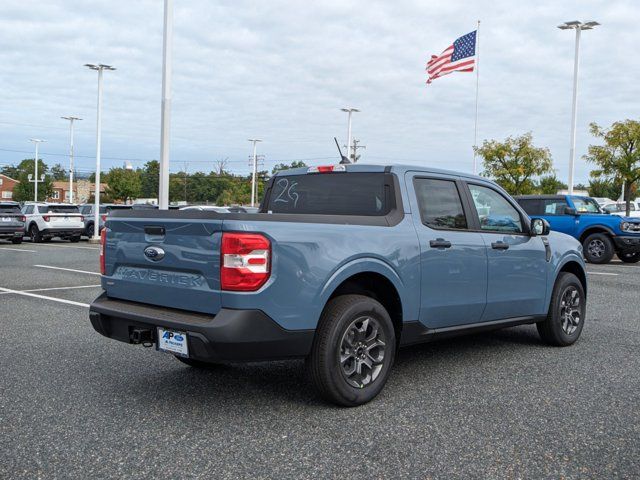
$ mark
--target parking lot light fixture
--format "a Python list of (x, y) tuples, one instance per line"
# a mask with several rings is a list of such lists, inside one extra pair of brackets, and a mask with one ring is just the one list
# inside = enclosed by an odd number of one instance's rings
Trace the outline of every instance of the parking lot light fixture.
[(565, 22), (557, 27), (562, 30), (575, 30), (576, 34), (575, 46), (574, 67), (573, 92), (571, 128), (570, 152), (569, 163), (568, 185), (569, 195), (573, 194), (575, 158), (576, 131), (577, 119), (577, 96), (578, 80), (579, 58), (580, 37), (583, 30), (590, 30), (599, 25), (597, 21), (582, 22), (577, 20)]
[(37, 202), (38, 200), (38, 183), (44, 180), (44, 175), (42, 175), (42, 180), (38, 181), (38, 170), (39, 144), (47, 140), (33, 138), (29, 140), (35, 144), (35, 150), (34, 173), (34, 201)]
[(96, 132), (96, 168), (94, 194), (94, 236), (89, 240), (93, 243), (99, 243), (99, 215), (100, 193), (100, 175), (101, 167), (100, 163), (101, 159), (101, 118), (102, 96), (102, 76), (104, 70), (115, 70), (115, 68), (109, 65), (101, 64), (85, 64), (86, 67), (98, 71), (98, 88), (97, 109)]

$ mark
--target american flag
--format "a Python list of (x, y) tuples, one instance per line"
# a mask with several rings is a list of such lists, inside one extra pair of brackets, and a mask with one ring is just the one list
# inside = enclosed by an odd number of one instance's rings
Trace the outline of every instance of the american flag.
[(426, 83), (429, 84), (435, 79), (455, 71), (466, 72), (471, 72), (474, 70), (476, 49), (476, 37), (477, 31), (473, 31), (457, 39), (438, 56), (432, 55), (426, 69), (429, 77)]

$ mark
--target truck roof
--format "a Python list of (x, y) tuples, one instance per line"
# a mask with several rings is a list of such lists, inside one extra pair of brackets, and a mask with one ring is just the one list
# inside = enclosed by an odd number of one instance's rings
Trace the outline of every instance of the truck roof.
[[(488, 181), (489, 179), (472, 174), (456, 171), (417, 165), (401, 164), (347, 164), (342, 166), (346, 167), (346, 172), (391, 172), (399, 174), (403, 174), (408, 171), (415, 171), (427, 173), (456, 176), (468, 178), (473, 178), (485, 181)], [(302, 167), (286, 170), (282, 170), (276, 173), (275, 176), (282, 175), (301, 175), (309, 173), (309, 167)], [(337, 167), (337, 164), (326, 163), (326, 165)]]

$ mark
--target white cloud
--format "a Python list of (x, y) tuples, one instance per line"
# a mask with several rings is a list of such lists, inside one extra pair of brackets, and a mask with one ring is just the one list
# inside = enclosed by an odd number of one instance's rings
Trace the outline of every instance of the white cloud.
[[(363, 159), (377, 163), (398, 161), (470, 171), (472, 156), (475, 75), (453, 74), (425, 87), (424, 65), (430, 55), (442, 51), (454, 39), (474, 29), (476, 19), (481, 18), (480, 138), (500, 138), (532, 130), (536, 144), (550, 146), (560, 176), (565, 178), (568, 153), (573, 49), (573, 34), (554, 28), (564, 20), (598, 20), (604, 25), (583, 35), (577, 153), (582, 156), (591, 140), (586, 129), (590, 120), (608, 124), (618, 119), (639, 117), (640, 109), (636, 84), (640, 66), (634, 51), (639, 37), (633, 23), (640, 13), (637, 2), (511, 2), (503, 1), (360, 2), (331, 1), (209, 2), (202, 0), (175, 3), (172, 139), (172, 159), (175, 170), (188, 161), (190, 170), (208, 170), (219, 157), (229, 157), (235, 170), (248, 172), (249, 137), (260, 136), (268, 167), (282, 159), (337, 158), (332, 136), (344, 142), (347, 118), (339, 109), (350, 104), (363, 110), (354, 116), (354, 133), (367, 147)], [(0, 92), (0, 149), (30, 151), (29, 136), (46, 137), (46, 152), (67, 152), (67, 131), (61, 115), (75, 114), (84, 117), (77, 129), (78, 154), (94, 156), (96, 74), (81, 66), (89, 61), (113, 64), (118, 70), (104, 74), (103, 156), (136, 159), (158, 158), (162, 47), (162, 2), (52, 2), (5, 0), (0, 25)], [(28, 154), (0, 151), (0, 163), (14, 162)], [(578, 161), (577, 181), (588, 179), (588, 166)], [(94, 160), (79, 157), (79, 167), (90, 171)], [(66, 162), (65, 157), (51, 156), (45, 160)], [(106, 166), (122, 163), (105, 159)]]

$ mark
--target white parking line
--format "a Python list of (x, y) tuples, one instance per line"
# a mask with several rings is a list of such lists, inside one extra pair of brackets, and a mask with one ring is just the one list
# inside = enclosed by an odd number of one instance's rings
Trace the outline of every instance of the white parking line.
[(31, 297), (40, 299), (49, 300), (61, 303), (73, 305), (87, 308), (91, 305), (84, 303), (63, 299), (46, 296), (22, 291), (18, 291), (0, 287), (0, 292), (9, 293), (18, 295)]
[(100, 276), (101, 275), (99, 272), (95, 272), (80, 270), (67, 268), (51, 266), (43, 265), (34, 265), (34, 267), (44, 268), (51, 269), (81, 273)]
[(13, 251), (26, 252), (37, 253), (37, 251), (35, 250), (22, 249), (6, 247), (0, 247), (0, 250), (9, 250)]
[(600, 272), (588, 272), (590, 271), (586, 272), (590, 275), (598, 275), (613, 276), (617, 276), (620, 275), (616, 273)]
[(36, 245), (39, 247), (49, 247), (64, 248), (81, 249), (85, 249), (97, 251), (100, 249), (98, 248), (82, 246), (65, 245), (46, 243), (48, 244), (33, 244), (31, 245)]
[[(43, 291), (62, 290), (75, 289), (92, 288), (101, 287), (100, 283), (97, 285), (89, 285), (77, 286), (61, 287), (57, 287), (45, 288), (35, 289), (21, 290), (21, 292), (39, 292)], [(8, 294), (13, 292), (0, 292), (0, 295)]]

